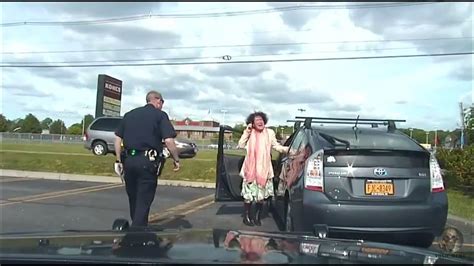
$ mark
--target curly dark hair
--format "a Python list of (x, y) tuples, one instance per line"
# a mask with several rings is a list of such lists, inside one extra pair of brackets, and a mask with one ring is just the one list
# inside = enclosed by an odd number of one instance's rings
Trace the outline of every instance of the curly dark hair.
[(254, 122), (255, 117), (260, 116), (263, 120), (265, 125), (266, 123), (267, 125), (268, 119), (267, 115), (263, 112), (253, 112), (255, 113), (251, 113), (246, 119), (246, 123), (247, 125)]

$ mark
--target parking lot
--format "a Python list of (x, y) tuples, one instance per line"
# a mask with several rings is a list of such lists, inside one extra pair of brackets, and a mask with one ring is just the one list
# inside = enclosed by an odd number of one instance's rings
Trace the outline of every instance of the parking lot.
[[(84, 230), (109, 230), (115, 218), (128, 218), (128, 202), (124, 185), (88, 182), (78, 182), (21, 178), (13, 177), (0, 177), (1, 186), (0, 205), (2, 219), (1, 232), (51, 231), (71, 229)], [(166, 228), (208, 228), (213, 227), (241, 229), (246, 227), (241, 220), (241, 203), (214, 203), (214, 189), (158, 186), (150, 215), (150, 221)], [(264, 219), (266, 230), (277, 230), (275, 223), (270, 217)]]

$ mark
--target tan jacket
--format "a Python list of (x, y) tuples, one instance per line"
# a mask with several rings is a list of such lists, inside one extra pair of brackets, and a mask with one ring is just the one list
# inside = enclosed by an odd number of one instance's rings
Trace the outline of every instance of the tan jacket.
[[(289, 147), (281, 145), (278, 141), (277, 141), (275, 132), (271, 129), (267, 128), (269, 138), (271, 145), (273, 149), (281, 153), (287, 153), (289, 149)], [(248, 130), (244, 130), (243, 134), (240, 139), (238, 143), (238, 148), (243, 148), (247, 149), (247, 144), (250, 134), (246, 131)], [(240, 172), (240, 176), (244, 177), (244, 166), (246, 162), (247, 158), (245, 158)], [(273, 178), (274, 174), (272, 166), (270, 169), (268, 178)]]

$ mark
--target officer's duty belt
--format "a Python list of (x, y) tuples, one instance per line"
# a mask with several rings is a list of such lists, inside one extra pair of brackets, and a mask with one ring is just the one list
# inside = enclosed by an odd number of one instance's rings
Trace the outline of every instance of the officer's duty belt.
[(127, 156), (137, 156), (139, 155), (150, 156), (154, 157), (159, 155), (158, 154), (155, 149), (143, 150), (132, 149), (128, 149), (124, 151)]
[(125, 154), (129, 156), (131, 156), (144, 155), (146, 151), (144, 150), (128, 149), (129, 150), (125, 150)]

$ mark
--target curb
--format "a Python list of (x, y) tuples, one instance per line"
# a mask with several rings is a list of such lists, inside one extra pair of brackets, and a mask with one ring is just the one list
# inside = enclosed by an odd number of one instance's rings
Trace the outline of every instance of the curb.
[[(11, 177), (23, 177), (37, 179), (44, 179), (64, 181), (85, 181), (89, 182), (110, 183), (116, 183), (118, 184), (123, 183), (119, 177), (104, 176), (88, 175), (66, 174), (64, 173), (46, 172), (24, 171), (16, 170), (4, 169), (0, 169), (0, 176)], [(166, 180), (158, 179), (158, 185), (167, 186), (191, 187), (194, 188), (215, 188), (215, 184), (207, 182), (182, 181), (178, 180)]]
[(462, 232), (466, 234), (466, 233), (470, 235), (474, 235), (474, 221), (470, 220), (460, 217), (450, 214), (448, 214), (447, 224), (446, 225), (452, 226), (456, 228)]

